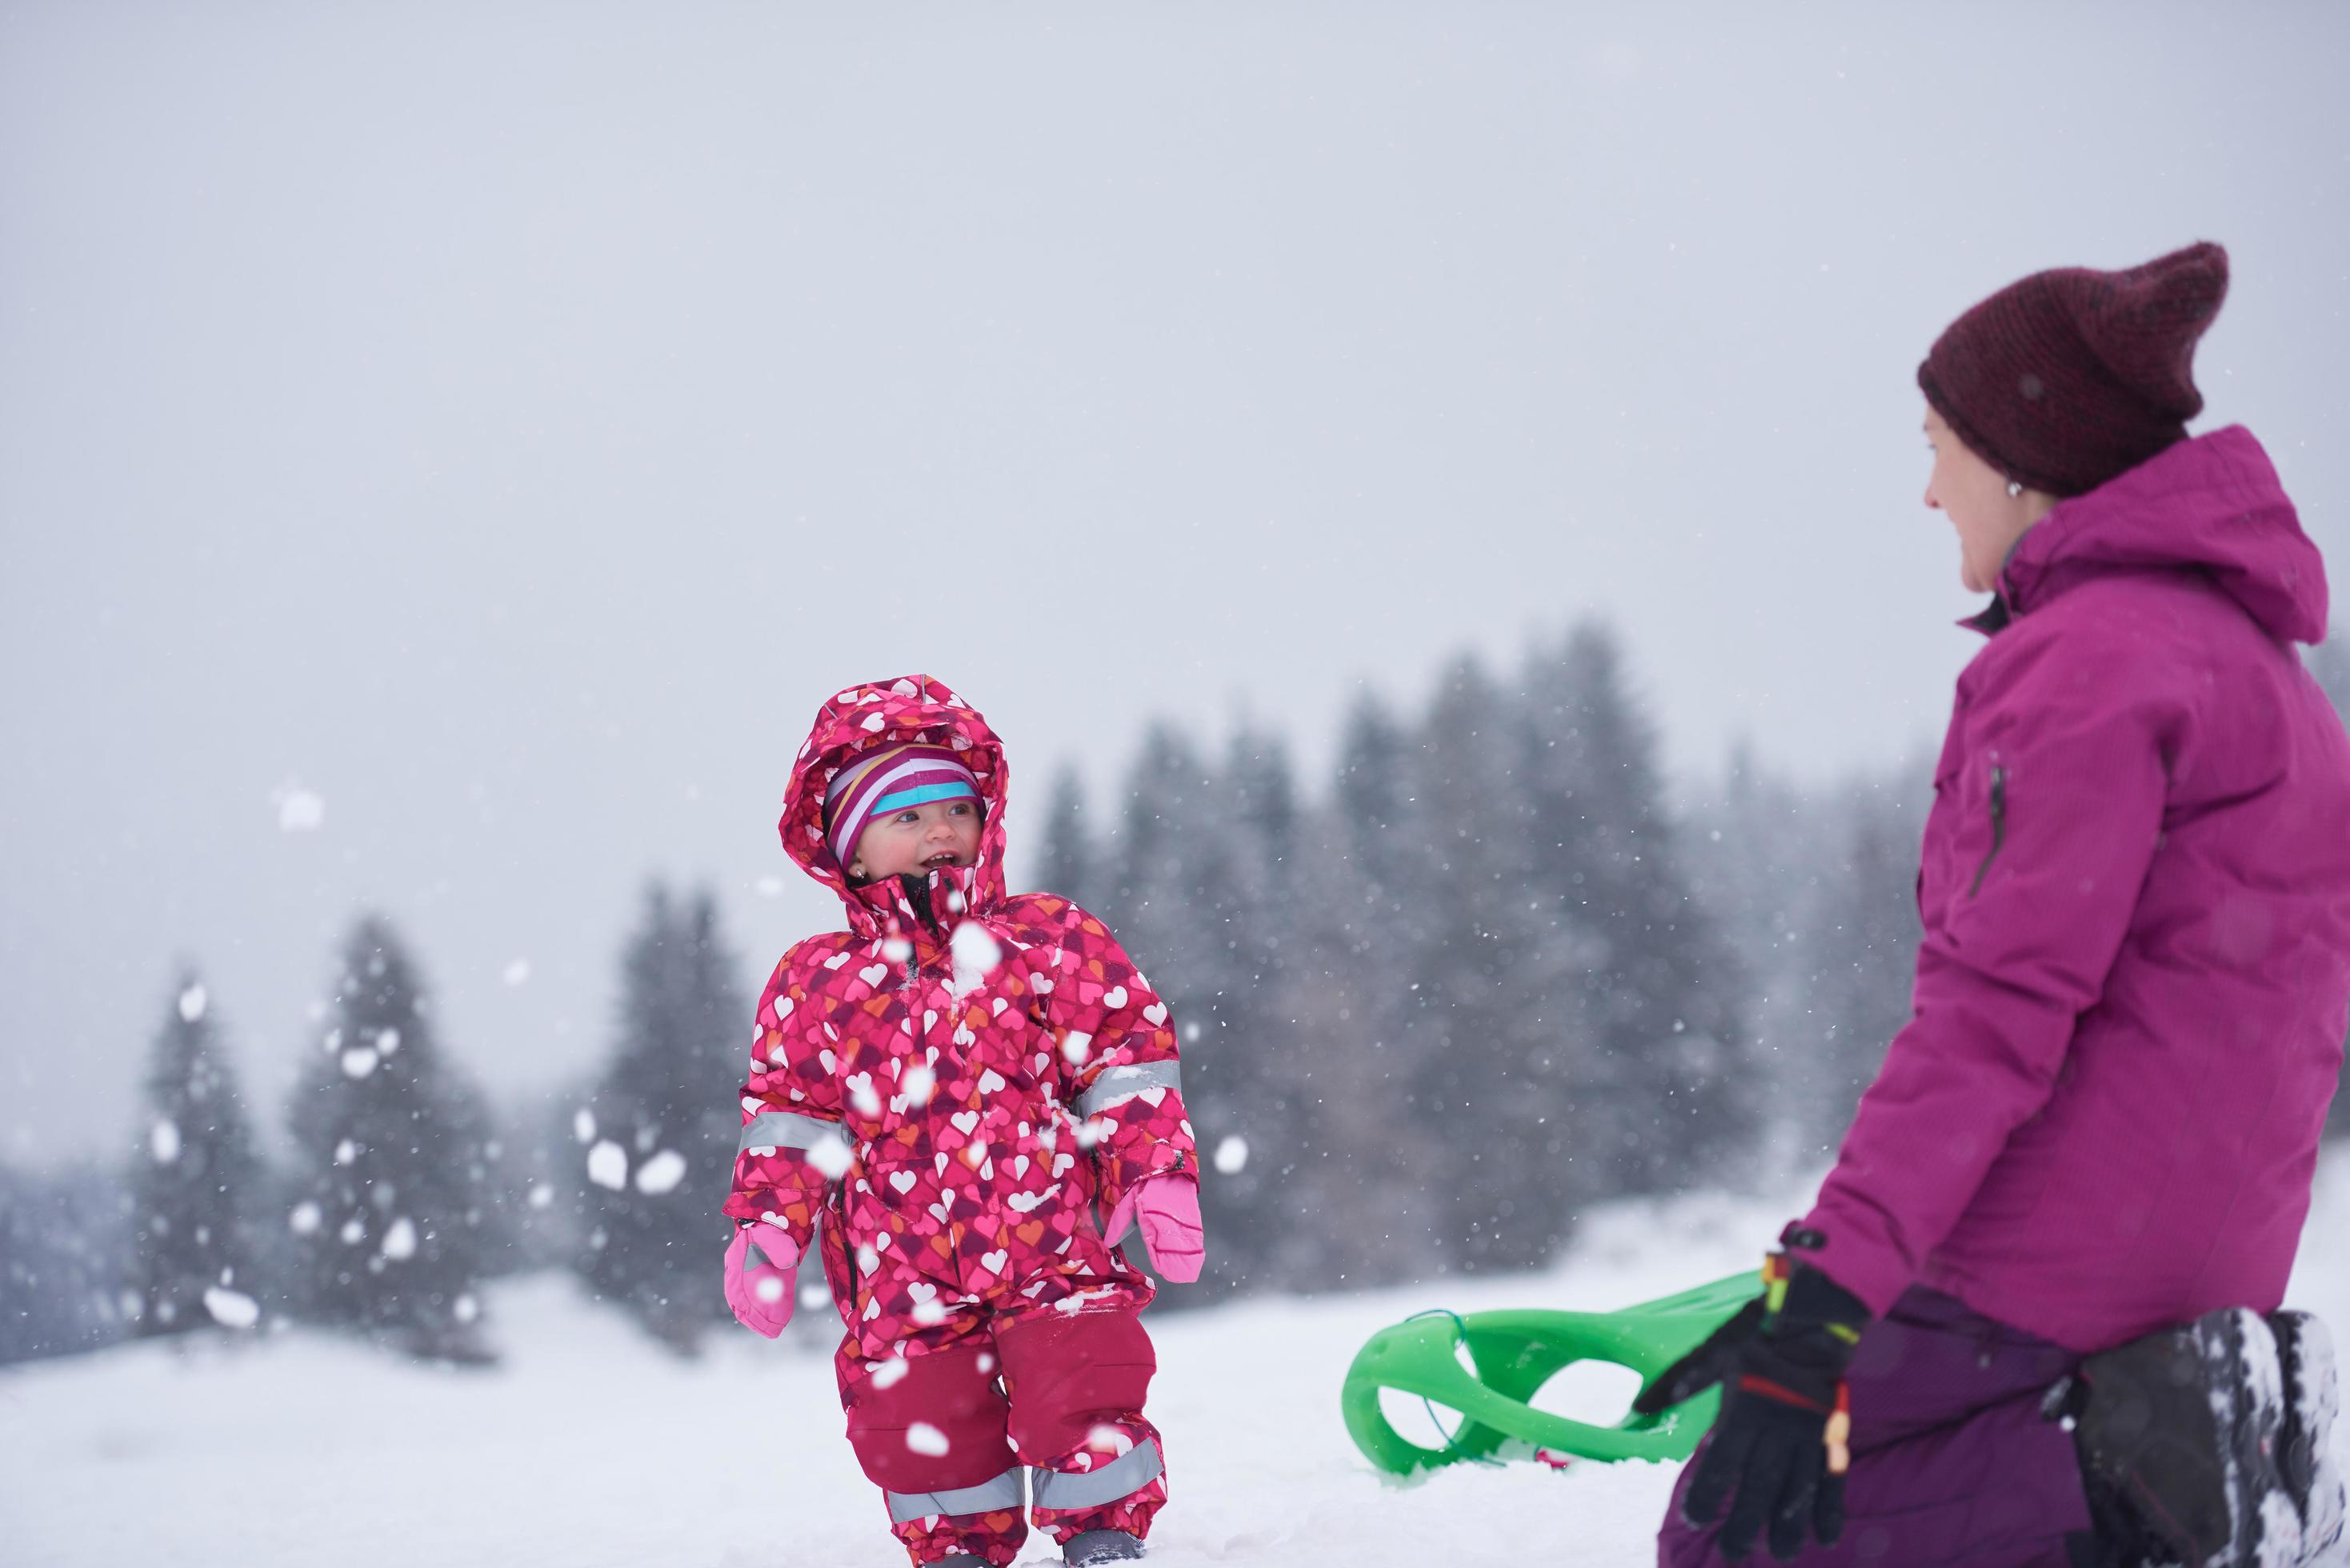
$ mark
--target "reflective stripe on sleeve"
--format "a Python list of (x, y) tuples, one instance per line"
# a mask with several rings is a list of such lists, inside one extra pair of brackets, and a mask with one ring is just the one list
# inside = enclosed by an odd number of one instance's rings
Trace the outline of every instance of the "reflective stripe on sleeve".
[(1080, 1117), (1090, 1117), (1120, 1102), (1156, 1087), (1181, 1091), (1180, 1064), (1175, 1060), (1168, 1060), (1110, 1067), (1105, 1071), (1077, 1101)]
[(847, 1141), (840, 1123), (790, 1111), (770, 1110), (758, 1114), (743, 1127), (738, 1153), (758, 1148), (811, 1148), (827, 1140)]
[(893, 1523), (904, 1523), (935, 1516), (964, 1516), (997, 1511), (1020, 1511), (1024, 1505), (1024, 1470), (1016, 1466), (976, 1486), (920, 1493), (884, 1490)]
[(1145, 1441), (1106, 1466), (1081, 1474), (1037, 1469), (1034, 1471), (1035, 1507), (1067, 1511), (1105, 1506), (1134, 1494), (1163, 1472), (1163, 1461), (1155, 1442)]

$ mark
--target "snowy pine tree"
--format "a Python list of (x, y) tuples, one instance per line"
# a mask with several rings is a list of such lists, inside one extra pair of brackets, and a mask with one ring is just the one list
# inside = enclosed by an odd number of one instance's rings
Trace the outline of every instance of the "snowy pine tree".
[(1413, 979), (1425, 912), (1413, 879), (1426, 865), (1418, 840), (1416, 749), (1402, 726), (1367, 692), (1352, 710), (1343, 732), (1335, 788), (1326, 808), (1306, 814), (1295, 862), (1277, 1009), (1297, 1023), (1294, 1047), (1268, 1064), (1272, 1071), (1300, 1081), (1284, 1145), (1252, 1151), (1251, 1166), (1270, 1165), (1281, 1180), (1284, 1242), (1275, 1282), (1286, 1288), (1356, 1287), (1431, 1276), (1447, 1264), (1452, 1214), (1438, 1183), (1462, 1130), (1420, 1112), (1424, 1072), (1413, 1052), (1437, 1044), (1436, 1031), (1418, 1029), (1423, 996)]
[(1056, 770), (1050, 792), (1040, 852), (1037, 857), (1036, 887), (1066, 898), (1094, 910), (1107, 890), (1102, 886), (1100, 857), (1087, 822), (1082, 783), (1075, 768), (1065, 764)]
[(342, 950), (330, 1022), (296, 1091), (288, 1118), (299, 1158), (291, 1221), (300, 1305), (312, 1320), (360, 1331), (383, 1344), (422, 1357), (470, 1361), (490, 1360), (481, 1332), (480, 1283), (499, 1261), (504, 1241), (496, 1167), (500, 1152), (484, 1098), (442, 1054), (416, 968), (387, 921), (371, 916), (359, 921)]
[[(1169, 1005), (1180, 1033), (1186, 1104), (1202, 1143), (1246, 1133), (1236, 1122), (1253, 1070), (1246, 1053), (1248, 977), (1256, 971), (1253, 950), (1240, 946), (1256, 872), (1222, 790), (1190, 738), (1169, 724), (1152, 726), (1128, 775), (1112, 873), (1102, 901), (1091, 907), (1109, 921), (1127, 950)], [(1202, 1216), (1214, 1237), (1196, 1299), (1206, 1300), (1248, 1280), (1267, 1245), (1244, 1193), (1257, 1184), (1226, 1185), (1211, 1169), (1201, 1177)]]
[[(1186, 1100), (1207, 1168), (1201, 1178), (1203, 1219), (1221, 1242), (1203, 1276), (1202, 1300), (1249, 1285), (1271, 1270), (1276, 1285), (1291, 1262), (1284, 1253), (1295, 1224), (1284, 1207), (1298, 1153), (1296, 1137), (1313, 1061), (1281, 996), (1293, 924), (1292, 879), (1297, 818), (1294, 782), (1285, 749), (1277, 740), (1244, 730), (1234, 735), (1222, 768), (1204, 782), (1174, 823), (1186, 877), (1178, 896), (1196, 929), (1175, 1013), (1184, 1031)], [(1154, 976), (1162, 966), (1138, 956)]]
[(578, 1113), (586, 1136), (578, 1178), (586, 1220), (579, 1271), (605, 1298), (619, 1303), (660, 1341), (682, 1353), (694, 1352), (703, 1331), (730, 1322), (729, 1310), (711, 1268), (731, 1229), (717, 1215), (735, 1158), (741, 1121), (735, 1103), (752, 1011), (736, 981), (734, 959), (721, 939), (714, 899), (706, 890), (681, 902), (657, 883), (646, 892), (639, 921), (624, 948), (619, 1034), (608, 1068)]
[[(1274, 738), (1243, 729), (1212, 770), (1180, 731), (1153, 728), (1133, 769), (1099, 908), (1126, 939), (1183, 1021), (1187, 1093), (1201, 1140), (1213, 1282), (1309, 1288), (1425, 1276), (1447, 1268), (1521, 1268), (1552, 1257), (1589, 1200), (1691, 1179), (1691, 1152), (1725, 1163), (1747, 1151), (1762, 1112), (1736, 1003), (1740, 970), (1682, 858), (1647, 723), (1627, 694), (1613, 640), (1588, 628), (1528, 667), (1523, 691), (1503, 690), (1471, 659), (1451, 670), (1422, 726), (1408, 729), (1367, 698), (1349, 718), (1332, 796), (1303, 804)], [(1054, 861), (1078, 867), (1076, 791), (1056, 792)]]
[(1801, 1092), (1794, 1102), (1794, 1128), (1816, 1156), (1832, 1152), (1896, 1035), (1911, 1018), (1918, 945), (1923, 934), (1915, 893), (1926, 806), (1931, 800), (1930, 770), (1920, 763), (1853, 784), (1833, 795), (1830, 807), (1844, 829), (1840, 845), (1822, 870), (1810, 925), (1808, 999), (1809, 1028), (1794, 1044)]
[(1808, 1175), (1819, 1154), (1819, 1056), (1812, 993), (1818, 969), (1812, 957), (1827, 885), (1847, 830), (1838, 801), (1805, 793), (1760, 763), (1750, 742), (1734, 745), (1726, 771), (1691, 816), (1692, 894), (1712, 917), (1744, 982), (1749, 1040), (1745, 1061), (1758, 1085), (1757, 1103), (1778, 1169)]
[(146, 1085), (147, 1116), (131, 1158), (131, 1189), (138, 1248), (135, 1286), (141, 1334), (173, 1334), (218, 1323), (235, 1329), (254, 1326), (267, 1298), (257, 1271), (262, 1253), (259, 1220), (266, 1174), (218, 1030), (211, 998), (194, 971), (188, 971), (176, 987), (151, 1053)]
[(1578, 1061), (1578, 1146), (1611, 1164), (1607, 1190), (1650, 1191), (1700, 1179), (1740, 1158), (1751, 1146), (1762, 1117), (1737, 1002), (1743, 981), (1712, 915), (1695, 898), (1665, 793), (1655, 731), (1628, 693), (1620, 649), (1607, 628), (1587, 624), (1527, 661), (1520, 744), (1536, 898), (1549, 900), (1565, 919), (1555, 944), (1573, 952), (1581, 974), (1565, 997), (1566, 1023), (1592, 1054)]
[(1455, 1265), (1471, 1271), (1522, 1269), (1547, 1261), (1571, 1231), (1580, 1203), (1606, 1190), (1596, 1177), (1606, 1165), (1575, 1137), (1578, 1099), (1590, 1089), (1591, 1040), (1572, 1020), (1573, 998), (1589, 957), (1569, 940), (1540, 879), (1533, 850), (1532, 817), (1520, 769), (1523, 713), (1475, 659), (1463, 658), (1446, 675), (1422, 729), (1415, 773), (1419, 817), (1410, 841), (1422, 860), (1409, 899), (1418, 940), (1407, 970), (1415, 1004), (1408, 1011), (1404, 1036), (1416, 1077), (1411, 1112), (1440, 1126), (1445, 1149), (1432, 1183), (1451, 1215), (1440, 1227)]
[(117, 1168), (78, 1162), (38, 1173), (0, 1167), (0, 1365), (95, 1350), (118, 1342), (131, 1331), (139, 1316), (129, 1190)]

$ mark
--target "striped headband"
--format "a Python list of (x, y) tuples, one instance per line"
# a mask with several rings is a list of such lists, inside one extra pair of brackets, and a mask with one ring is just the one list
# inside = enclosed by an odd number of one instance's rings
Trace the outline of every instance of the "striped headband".
[(882, 747), (855, 758), (837, 772), (827, 786), (825, 804), (827, 840), (840, 867), (850, 866), (857, 844), (867, 827), (879, 816), (934, 801), (983, 798), (976, 779), (953, 751), (940, 745), (907, 743)]

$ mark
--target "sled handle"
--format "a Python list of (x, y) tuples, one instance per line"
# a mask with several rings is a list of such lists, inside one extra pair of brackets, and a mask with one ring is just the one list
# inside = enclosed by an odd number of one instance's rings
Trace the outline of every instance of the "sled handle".
[[(1357, 1447), (1381, 1470), (1400, 1477), (1457, 1462), (1530, 1456), (1540, 1449), (1607, 1462), (1635, 1458), (1661, 1462), (1687, 1458), (1718, 1413), (1719, 1391), (1711, 1390), (1655, 1417), (1629, 1416), (1613, 1426), (1597, 1426), (1534, 1408), (1529, 1402), (1554, 1376), (1577, 1361), (1598, 1360), (1626, 1366), (1641, 1376), (1644, 1388), (1760, 1291), (1760, 1275), (1750, 1271), (1676, 1294), (1607, 1314), (1530, 1309), (1421, 1315), (1376, 1334), (1353, 1360), (1341, 1391), (1341, 1413)], [(1398, 1434), (1380, 1408), (1380, 1393), (1389, 1387), (1459, 1411), (1463, 1420), (1444, 1450), (1430, 1450)]]

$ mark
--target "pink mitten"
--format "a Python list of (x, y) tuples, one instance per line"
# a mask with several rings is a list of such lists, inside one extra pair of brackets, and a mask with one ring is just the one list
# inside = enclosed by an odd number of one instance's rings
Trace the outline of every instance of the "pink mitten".
[(1198, 1279), (1203, 1262), (1203, 1233), (1196, 1179), (1186, 1174), (1166, 1173), (1143, 1179), (1128, 1192), (1111, 1214), (1105, 1234), (1114, 1247), (1131, 1226), (1139, 1225), (1152, 1267), (1170, 1282), (1193, 1282)]
[(793, 1314), (796, 1268), (801, 1258), (798, 1246), (783, 1228), (763, 1222), (741, 1227), (726, 1251), (723, 1284), (728, 1303), (739, 1323), (769, 1339), (778, 1336)]

